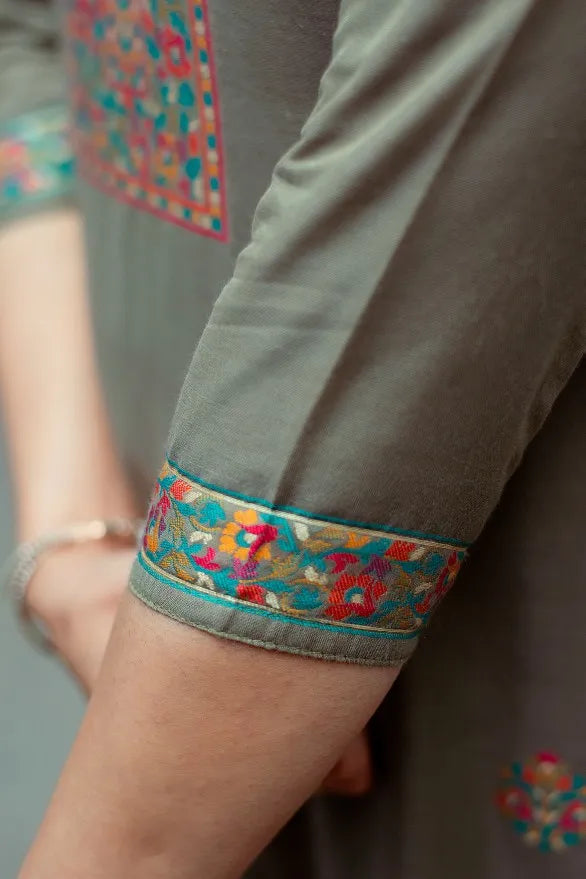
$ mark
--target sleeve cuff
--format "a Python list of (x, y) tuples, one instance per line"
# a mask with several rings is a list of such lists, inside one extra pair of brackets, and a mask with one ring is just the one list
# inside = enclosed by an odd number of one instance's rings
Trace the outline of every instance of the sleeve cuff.
[(58, 105), (40, 109), (4, 122), (0, 127), (0, 220), (8, 219), (49, 203), (63, 199), (72, 194), (75, 174), (74, 160), (70, 143), (67, 110), (65, 106)]
[(279, 508), (206, 485), (167, 462), (163, 468), (148, 516), (142, 547), (131, 574), (131, 591), (151, 608), (175, 619), (220, 636), (259, 646), (328, 660), (374, 665), (400, 665), (409, 658), (435, 607), (450, 588), (466, 553), (463, 544), (411, 533), (401, 533), (386, 527), (318, 518), (301, 511)]

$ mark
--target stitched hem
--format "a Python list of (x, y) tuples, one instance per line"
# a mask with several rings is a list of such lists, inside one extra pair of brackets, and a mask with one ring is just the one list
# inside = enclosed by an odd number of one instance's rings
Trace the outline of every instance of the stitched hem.
[(337, 630), (325, 630), (293, 617), (276, 619), (264, 613), (262, 607), (228, 604), (222, 595), (197, 593), (167, 577), (163, 572), (148, 570), (140, 555), (134, 563), (130, 579), (130, 590), (136, 597), (153, 610), (180, 622), (217, 636), (262, 648), (324, 660), (374, 666), (402, 666), (409, 658), (417, 647), (418, 637), (398, 638), (384, 632), (349, 632)]

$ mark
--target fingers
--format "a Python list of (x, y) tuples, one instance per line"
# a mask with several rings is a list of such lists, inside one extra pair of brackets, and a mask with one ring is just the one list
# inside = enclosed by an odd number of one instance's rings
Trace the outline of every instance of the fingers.
[(372, 786), (372, 765), (369, 742), (365, 731), (355, 738), (347, 747), (337, 764), (324, 781), (320, 793), (350, 796), (360, 796), (366, 794)]

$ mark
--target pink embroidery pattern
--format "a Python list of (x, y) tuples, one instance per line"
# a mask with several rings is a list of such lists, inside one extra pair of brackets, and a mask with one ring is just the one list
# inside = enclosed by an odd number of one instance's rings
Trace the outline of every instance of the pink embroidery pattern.
[(75, 133), (81, 173), (97, 186), (126, 201), (193, 230), (225, 241), (228, 237), (224, 166), (218, 101), (206, 0), (68, 0), (67, 29), (70, 61), (72, 69)]

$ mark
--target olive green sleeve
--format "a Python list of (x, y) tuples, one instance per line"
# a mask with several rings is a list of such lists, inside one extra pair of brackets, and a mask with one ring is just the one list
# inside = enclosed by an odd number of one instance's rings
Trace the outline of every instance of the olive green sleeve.
[(74, 165), (69, 133), (64, 62), (61, 53), (56, 10), (52, 4), (18, 0), (0, 0), (0, 222), (73, 198)]
[(322, 80), (317, 103), (297, 141), (279, 163), (255, 216), (251, 243), (238, 258), (234, 276), (220, 296), (198, 346), (180, 398), (141, 553), (132, 578), (134, 593), (162, 612), (209, 631), (269, 648), (352, 662), (401, 663), (411, 654), (433, 611), (455, 579), (466, 545), (475, 541), (499, 501), (503, 488), (584, 352), (586, 335), (584, 233), (586, 199), (583, 150), (586, 128), (582, 94), (586, 63), (574, 0), (395, 0), (342, 0), (331, 63)]

